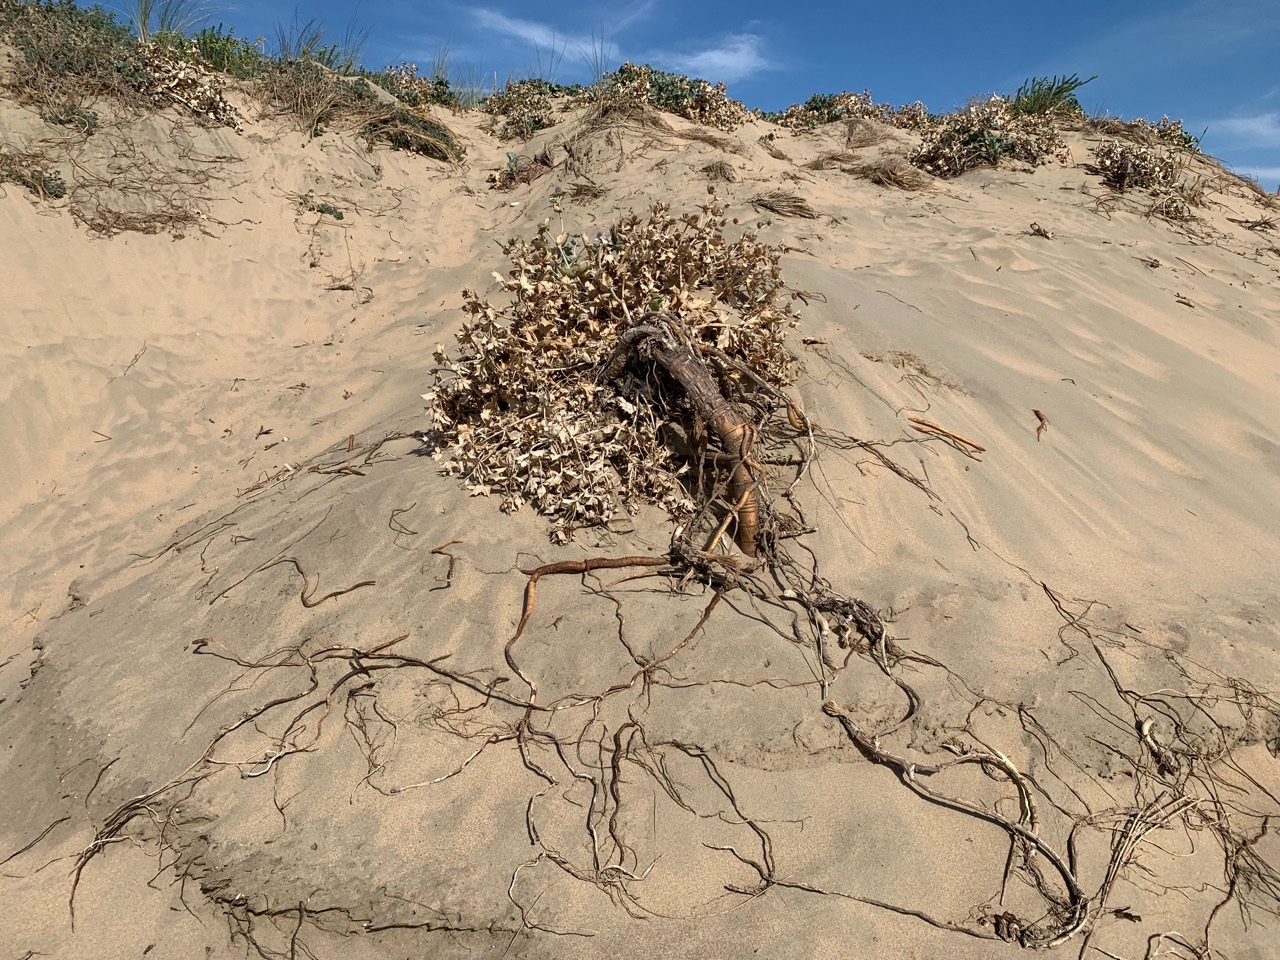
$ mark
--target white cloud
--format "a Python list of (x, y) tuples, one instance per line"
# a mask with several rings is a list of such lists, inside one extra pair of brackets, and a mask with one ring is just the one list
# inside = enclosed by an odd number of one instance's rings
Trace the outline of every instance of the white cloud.
[(1229, 137), (1234, 145), (1245, 147), (1271, 147), (1280, 146), (1280, 112), (1269, 112), (1250, 116), (1236, 116), (1216, 119), (1208, 124), (1210, 132)]
[[(494, 10), (480, 8), (473, 10), (473, 14), (480, 27), (549, 50), (559, 48), (575, 39), (559, 33), (551, 26), (538, 22), (513, 18)], [(577, 38), (580, 43), (582, 38)]]
[(512, 17), (493, 9), (477, 8), (472, 10), (473, 18), (481, 29), (520, 41), (545, 51), (586, 53), (600, 47), (608, 54), (614, 47), (613, 38), (628, 27), (648, 17), (653, 11), (656, 0), (647, 0), (628, 9), (627, 13), (612, 21), (607, 32), (602, 24), (599, 30), (587, 34), (565, 33), (546, 23)]
[(771, 66), (762, 51), (764, 39), (757, 34), (742, 33), (727, 35), (716, 45), (689, 54), (671, 51), (654, 53), (648, 58), (661, 67), (670, 68), (678, 72), (698, 76), (714, 82), (735, 82)]

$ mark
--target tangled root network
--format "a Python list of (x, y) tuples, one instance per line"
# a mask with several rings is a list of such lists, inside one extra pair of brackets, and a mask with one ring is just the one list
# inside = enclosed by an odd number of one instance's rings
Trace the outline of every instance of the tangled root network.
[(781, 249), (761, 243), (751, 230), (729, 240), (724, 208), (713, 202), (678, 218), (659, 202), (644, 220), (633, 212), (608, 232), (591, 237), (553, 234), (546, 223), (532, 240), (513, 239), (502, 248), (513, 266), (506, 276), (495, 273), (503, 291), (513, 296), (508, 306), (495, 306), (473, 291), (464, 291), (466, 320), (457, 336), (460, 352), (452, 358), (438, 346), (434, 388), (428, 398), (433, 453), (448, 473), (462, 478), (473, 495), (498, 495), (506, 512), (529, 504), (552, 520), (552, 539), (564, 543), (578, 527), (604, 525), (644, 503), (660, 504), (678, 519), (699, 508), (683, 478), (691, 466), (673, 425), (692, 420), (681, 392), (651, 367), (631, 363), (617, 379), (607, 375), (621, 335), (647, 312), (660, 310), (677, 319), (688, 346), (714, 370), (724, 396), (749, 404), (754, 391), (782, 388), (793, 381), (797, 363), (784, 344), (797, 319), (779, 265)]

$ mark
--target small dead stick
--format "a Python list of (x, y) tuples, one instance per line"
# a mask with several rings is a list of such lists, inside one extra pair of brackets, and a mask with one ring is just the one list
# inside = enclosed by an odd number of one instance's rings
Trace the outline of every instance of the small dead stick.
[(313, 599), (315, 589), (318, 585), (318, 578), (314, 588), (309, 584), (307, 576), (300, 563), (296, 558), (286, 556), (277, 558), (261, 566), (214, 597), (210, 603), (212, 604), (249, 578), (274, 566), (286, 563), (292, 565), (303, 580), (303, 587), (299, 597), (303, 605), (310, 610), (326, 601), (364, 587), (376, 585), (376, 581), (363, 581), (325, 595), (317, 599)]
[(449, 561), (446, 576), (442, 578), (436, 578), (436, 582), (444, 585), (430, 588), (430, 591), (445, 589), (451, 586), (456, 562), (456, 558), (453, 554), (448, 552), (447, 548), (454, 545), (463, 544), (461, 540), (452, 540), (430, 550), (432, 554), (448, 557)]
[(570, 573), (582, 574), (599, 569), (615, 569), (634, 566), (663, 566), (671, 563), (670, 557), (630, 556), (615, 558), (596, 558), (580, 561), (563, 561), (544, 565), (531, 570), (520, 570), (529, 578), (526, 586), (521, 618), (515, 632), (504, 648), (504, 658), (513, 671), (531, 688), (530, 702), (536, 701), (537, 690), (535, 682), (524, 674), (514, 659), (512, 650), (522, 635), (532, 614), (536, 598), (536, 583), (542, 576)]
[(1042, 433), (1048, 428), (1049, 422), (1046, 416), (1038, 409), (1031, 410), (1038, 420), (1038, 425), (1036, 429), (1036, 438), (1039, 443)]
[(986, 452), (986, 448), (976, 442), (929, 421), (920, 418), (913, 417), (909, 418), (915, 429), (921, 432), (935, 435), (951, 441), (964, 453), (974, 459), (978, 459), (969, 451)]

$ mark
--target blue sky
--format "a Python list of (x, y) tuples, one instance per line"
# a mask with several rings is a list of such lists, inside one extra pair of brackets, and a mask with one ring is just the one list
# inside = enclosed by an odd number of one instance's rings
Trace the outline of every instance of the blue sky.
[(214, 3), (208, 7), (210, 19), (234, 25), (240, 35), (273, 37), (276, 24), (316, 16), (338, 37), (351, 21), (371, 29), (365, 64), (377, 68), (409, 59), (427, 70), (437, 53), (446, 47), (454, 70), (503, 82), (509, 77), (554, 74), (561, 83), (589, 81), (591, 49), (604, 48), (612, 67), (625, 60), (728, 83), (730, 95), (763, 109), (779, 109), (819, 92), (870, 89), (877, 100), (899, 104), (921, 99), (936, 113), (964, 105), (973, 95), (1014, 92), (1026, 77), (1069, 74), (1099, 77), (1078, 93), (1085, 110), (1128, 118), (1172, 116), (1197, 135), (1204, 131), (1203, 149), (1274, 190), (1280, 182), (1280, 2), (1276, 0), (1109, 0), (1003, 4), (924, 0), (909, 2), (780, 2), (704, 0), (598, 0), (593, 4), (504, 0), (355, 3), (328, 0), (307, 4), (274, 0)]

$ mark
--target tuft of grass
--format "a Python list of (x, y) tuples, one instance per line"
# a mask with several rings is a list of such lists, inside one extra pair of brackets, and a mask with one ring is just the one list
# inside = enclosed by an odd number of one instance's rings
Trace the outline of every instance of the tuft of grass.
[(180, 46), (183, 39), (193, 32), (195, 28), (206, 19), (204, 4), (199, 0), (131, 0), (126, 14), (131, 29), (143, 43), (155, 42), (174, 47)]
[(358, 26), (354, 20), (347, 22), (341, 41), (329, 41), (327, 29), (316, 16), (300, 22), (296, 11), (289, 24), (279, 23), (274, 28), (277, 58), (286, 63), (305, 61), (317, 63), (343, 76), (356, 73), (370, 36), (370, 28)]
[(1024, 82), (1010, 102), (1009, 109), (1015, 115), (1046, 115), (1079, 116), (1084, 113), (1074, 92), (1097, 78), (1097, 74), (1082, 81), (1076, 73), (1070, 76), (1034, 77)]
[(888, 138), (888, 134), (884, 127), (868, 119), (856, 118), (851, 118), (846, 121), (846, 136), (845, 145), (847, 150), (860, 149), (876, 145)]
[(590, 86), (595, 87), (601, 84), (612, 70), (610, 65), (614, 48), (612, 41), (606, 40), (602, 26), (600, 32), (592, 31), (590, 48), (579, 47), (580, 57), (590, 73), (591, 79)]

